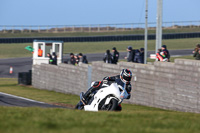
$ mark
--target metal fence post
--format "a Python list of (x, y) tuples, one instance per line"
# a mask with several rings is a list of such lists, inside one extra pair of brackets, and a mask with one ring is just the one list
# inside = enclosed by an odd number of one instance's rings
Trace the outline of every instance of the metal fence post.
[(89, 32), (91, 32), (91, 25), (89, 25)]
[(21, 28), (21, 33), (23, 33), (23, 25)]
[(100, 25), (98, 25), (98, 32), (100, 32)]
[(38, 33), (40, 33), (40, 26), (38, 26)]
[(131, 30), (133, 30), (133, 24), (131, 24)]
[(46, 32), (48, 33), (48, 25), (46, 28)]
[(13, 26), (12, 29), (12, 33), (14, 33), (14, 30), (15, 26)]
[(200, 28), (200, 20), (199, 23), (198, 27)]
[(55, 30), (57, 31), (55, 31), (57, 34), (58, 30), (58, 27), (57, 25)]
[(4, 26), (3, 34), (4, 33), (6, 33), (6, 26)]
[(83, 32), (83, 26), (81, 26), (81, 32)]
[(64, 26), (64, 34), (66, 31), (66, 26)]
[(29, 33), (31, 33), (31, 26), (29, 26)]

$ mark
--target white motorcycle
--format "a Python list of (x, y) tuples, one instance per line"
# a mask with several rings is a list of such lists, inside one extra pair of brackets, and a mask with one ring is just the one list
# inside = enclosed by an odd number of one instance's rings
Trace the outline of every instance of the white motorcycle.
[[(115, 83), (111, 83), (110, 85), (108, 84), (103, 84), (101, 88), (96, 92), (93, 93), (89, 95), (88, 103), (87, 105), (83, 105), (83, 103), (81, 101), (77, 104), (75, 108), (80, 110), (91, 111), (107, 110), (108, 111), (116, 111), (120, 103), (122, 103), (123, 99), (125, 99), (127, 98), (129, 94), (127, 92), (125, 88), (125, 85), (124, 87)], [(82, 98), (84, 93), (82, 92), (80, 95), (80, 101)]]

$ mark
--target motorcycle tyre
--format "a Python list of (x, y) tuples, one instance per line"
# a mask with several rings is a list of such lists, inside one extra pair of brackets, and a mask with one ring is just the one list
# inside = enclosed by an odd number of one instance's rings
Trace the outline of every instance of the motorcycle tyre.
[[(116, 111), (118, 106), (118, 101), (114, 98), (113, 98), (109, 101), (112, 102), (112, 106), (107, 110), (109, 111)], [(110, 103), (109, 102), (109, 104), (110, 104)], [(103, 110), (104, 110), (104, 109), (103, 108)]]
[(82, 110), (83, 110), (84, 107), (80, 107), (80, 101), (75, 107), (75, 109)]

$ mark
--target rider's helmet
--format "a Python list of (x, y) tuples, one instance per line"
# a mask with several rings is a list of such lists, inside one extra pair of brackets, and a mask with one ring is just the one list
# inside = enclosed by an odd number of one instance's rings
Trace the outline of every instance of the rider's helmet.
[(132, 72), (128, 69), (122, 69), (121, 73), (120, 74), (120, 79), (125, 83), (129, 83), (131, 80), (132, 76)]

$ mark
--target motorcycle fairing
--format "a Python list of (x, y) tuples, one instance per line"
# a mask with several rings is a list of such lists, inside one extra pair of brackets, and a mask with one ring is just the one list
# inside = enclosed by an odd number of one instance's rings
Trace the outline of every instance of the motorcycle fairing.
[(121, 101), (120, 96), (120, 92), (117, 84), (116, 83), (112, 83), (110, 86), (102, 88), (94, 95), (94, 99), (90, 105), (85, 105), (84, 108), (85, 111), (98, 111), (98, 107), (100, 102), (105, 98), (109, 96), (112, 96), (107, 100), (106, 98), (106, 104), (108, 104), (111, 99), (114, 98), (118, 100), (120, 103)]

